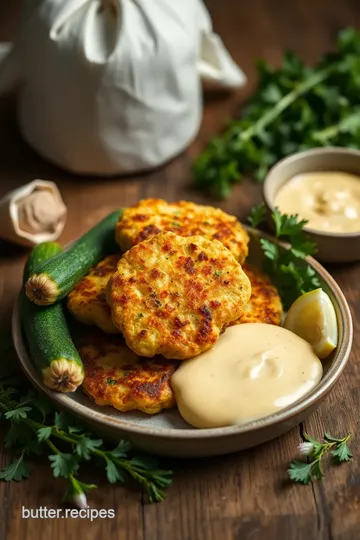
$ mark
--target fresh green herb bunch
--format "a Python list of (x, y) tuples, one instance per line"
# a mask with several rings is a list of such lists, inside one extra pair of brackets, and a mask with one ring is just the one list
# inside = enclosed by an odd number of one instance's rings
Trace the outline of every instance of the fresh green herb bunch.
[[(274, 224), (275, 232), (275, 242), (261, 237), (260, 241), (265, 259), (265, 270), (270, 275), (280, 294), (284, 308), (288, 309), (291, 305), (300, 295), (320, 287), (320, 283), (314, 269), (303, 260), (316, 252), (316, 245), (310, 241), (303, 229), (307, 222), (306, 220), (300, 220), (297, 215), (290, 215), (282, 214), (276, 207), (271, 216)], [(262, 203), (253, 207), (248, 220), (252, 227), (257, 227), (266, 220), (266, 206)], [(289, 250), (281, 248), (282, 241), (289, 244)]]
[(199, 156), (194, 165), (195, 186), (219, 199), (226, 198), (231, 192), (233, 183), (241, 181), (243, 175), (248, 174), (260, 182), (264, 179), (270, 167), (280, 159), (294, 152), (322, 146), (344, 146), (350, 148), (360, 148), (360, 32), (348, 27), (339, 33), (335, 52), (324, 55), (313, 68), (307, 67), (291, 50), (285, 53), (282, 66), (278, 69), (271, 68), (265, 61), (258, 62), (258, 87), (245, 109), (240, 119), (231, 122), (224, 134), (212, 139), (203, 153)]
[(308, 456), (308, 462), (294, 461), (289, 464), (288, 474), (290, 479), (296, 482), (307, 484), (311, 481), (313, 477), (321, 480), (324, 475), (322, 464), (323, 457), (330, 451), (333, 461), (337, 464), (351, 460), (352, 454), (347, 444), (352, 435), (341, 438), (337, 438), (325, 433), (324, 440), (320, 442), (305, 434), (305, 438), (306, 442), (301, 443), (298, 448), (302, 455)]
[(109, 483), (123, 482), (131, 478), (141, 485), (147, 494), (150, 502), (157, 502), (164, 499), (166, 489), (172, 484), (172, 471), (159, 469), (156, 461), (153, 457), (133, 454), (131, 444), (127, 441), (122, 440), (113, 448), (106, 445), (102, 439), (94, 438), (89, 431), (74, 418), (66, 413), (56, 411), (48, 399), (43, 395), (28, 387), (14, 369), (14, 362), (5, 362), (5, 352), (10, 353), (11, 340), (0, 340), (2, 356), (0, 367), (0, 420), (7, 422), (9, 426), (5, 439), (5, 446), (12, 449), (16, 455), (16, 459), (0, 472), (0, 480), (11, 481), (19, 481), (28, 477), (31, 473), (27, 463), (29, 455), (47, 454), (55, 478), (62, 477), (68, 479), (68, 486), (64, 497), (81, 506), (87, 506), (85, 492), (95, 489), (96, 485), (83, 483), (77, 477), (81, 463), (92, 460), (105, 470)]

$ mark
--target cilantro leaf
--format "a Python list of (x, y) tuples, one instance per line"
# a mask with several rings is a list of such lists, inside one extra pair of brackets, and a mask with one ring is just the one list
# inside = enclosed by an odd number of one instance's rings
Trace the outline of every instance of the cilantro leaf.
[(18, 405), (20, 406), (32, 403), (32, 401), (35, 395), (35, 391), (32, 389), (31, 389), (27, 391), (27, 393), (22, 396), (18, 401)]
[(55, 418), (54, 423), (55, 427), (56, 427), (61, 430), (64, 430), (68, 429), (69, 425), (71, 425), (71, 420), (67, 414), (65, 412), (61, 411), (62, 412), (55, 412)]
[(74, 425), (75, 420), (74, 418), (73, 425), (69, 425), (68, 430), (69, 433), (71, 434), (75, 434), (80, 433), (84, 431), (84, 428), (82, 426), (78, 425)]
[(29, 477), (31, 472), (24, 461), (24, 456), (25, 455), (21, 454), (18, 459), (8, 465), (7, 467), (0, 471), (0, 479), (8, 482), (13, 480), (16, 481), (20, 481)]
[(84, 432), (85, 430), (84, 426), (77, 419), (73, 417), (69, 414), (63, 411), (59, 412), (61, 413), (55, 412), (54, 419), (54, 424), (57, 429), (65, 432), (67, 431), (72, 434), (77, 433)]
[(266, 208), (264, 203), (260, 203), (252, 208), (249, 216), (248, 219), (249, 222), (252, 227), (256, 228), (262, 223), (263, 223), (266, 217)]
[(49, 414), (54, 411), (54, 408), (52, 404), (48, 398), (43, 394), (37, 393), (35, 393), (32, 398), (31, 400), (31, 404), (40, 412), (42, 416), (42, 420), (44, 421)]
[(156, 470), (158, 466), (158, 463), (156, 458), (152, 456), (139, 455), (131, 459), (131, 461), (132, 465), (146, 470), (146, 469), (150, 470), (152, 469)]
[(35, 432), (27, 424), (11, 422), (10, 427), (5, 437), (5, 447), (8, 448), (15, 446), (23, 448), (24, 455), (32, 453), (40, 455), (42, 451), (38, 440)]
[(270, 104), (276, 104), (282, 97), (282, 93), (279, 86), (274, 83), (270, 83), (264, 90), (262, 93), (262, 98), (267, 102)]
[(77, 457), (72, 454), (64, 453), (59, 452), (58, 454), (50, 455), (48, 456), (50, 461), (51, 466), (53, 470), (54, 477), (67, 477), (72, 474), (76, 473), (79, 466)]
[[(273, 241), (262, 237), (260, 242), (265, 258), (264, 268), (270, 276), (277, 287), (279, 291), (284, 308), (288, 309), (293, 302), (300, 296), (305, 293), (320, 287), (320, 283), (315, 271), (306, 261), (301, 261), (309, 255), (315, 252), (316, 248), (315, 244), (309, 240), (307, 235), (303, 232), (303, 227), (306, 222), (305, 220), (299, 220), (296, 215), (290, 215), (282, 214), (276, 207), (272, 214), (272, 218), (276, 232), (276, 237)], [(280, 243), (283, 241), (287, 242), (289, 246), (288, 250)]]
[(305, 220), (300, 220), (298, 215), (292, 215), (282, 214), (278, 208), (274, 208), (272, 216), (275, 226), (275, 233), (277, 238), (284, 237), (295, 236), (302, 232), (304, 226), (308, 222)]
[(324, 436), (324, 439), (329, 442), (333, 442), (340, 443), (344, 440), (343, 439), (337, 438), (333, 436), (326, 432)]
[(111, 455), (116, 458), (125, 458), (132, 448), (132, 444), (129, 441), (121, 440), (117, 446), (117, 447), (111, 451), (107, 453)]
[(84, 435), (83, 435), (77, 443), (75, 450), (78, 456), (86, 460), (90, 459), (92, 452), (96, 449), (102, 446), (103, 442), (101, 439), (92, 439)]
[(152, 503), (156, 502), (160, 502), (164, 500), (164, 491), (153, 484), (150, 484), (147, 488), (147, 493), (149, 498), (149, 502)]
[(90, 491), (98, 487), (94, 484), (90, 484), (82, 482), (78, 480), (77, 481), (78, 484), (85, 493)]
[(297, 461), (292, 461), (289, 466), (288, 473), (290, 479), (296, 482), (307, 484), (311, 482), (312, 476), (312, 463), (301, 462)]
[(301, 287), (302, 293), (311, 291), (317, 288), (322, 287), (320, 281), (314, 269), (311, 266), (307, 265), (299, 268), (298, 273), (302, 283)]
[(52, 427), (50, 426), (44, 426), (46, 427), (39, 428), (37, 432), (37, 436), (40, 443), (49, 439), (52, 433)]
[(277, 245), (267, 239), (261, 238), (260, 241), (265, 257), (266, 257), (271, 260), (275, 261), (278, 259), (279, 255), (279, 249)]
[(172, 483), (172, 471), (168, 470), (162, 470), (162, 469), (153, 472), (154, 481), (155, 481), (157, 486), (159, 486), (163, 488), (169, 487)]
[(17, 393), (17, 390), (11, 386), (0, 384), (0, 392), (3, 404), (7, 406), (13, 405), (11, 398), (11, 396), (12, 396)]
[(291, 246), (291, 253), (297, 258), (303, 259), (307, 257), (306, 256), (314, 254), (316, 251), (316, 244), (308, 239), (304, 234), (300, 233), (296, 235), (291, 235), (289, 239)]
[(322, 450), (323, 446), (324, 445), (320, 442), (311, 437), (306, 433), (304, 435), (305, 440), (313, 444), (314, 448), (312, 455), (314, 457), (318, 457), (318, 456)]
[(336, 449), (331, 451), (331, 454), (335, 461), (335, 462), (340, 463), (345, 461), (349, 461), (352, 457), (352, 454), (348, 446), (346, 441), (342, 441), (336, 448)]
[(110, 484), (111, 483), (115, 483), (118, 481), (124, 481), (124, 478), (116, 464), (111, 460), (107, 458), (106, 459), (106, 468), (107, 478)]
[(18, 422), (22, 419), (24, 419), (27, 417), (27, 413), (32, 410), (32, 408), (27, 406), (20, 406), (16, 408), (5, 413), (5, 418), (8, 420), (13, 420), (14, 422)]
[[(24, 441), (24, 426), (18, 423), (16, 423), (12, 422), (9, 429), (6, 434), (5, 439), (5, 446), (6, 448), (10, 448), (16, 444), (17, 443), (25, 442)], [(25, 439), (26, 441), (26, 436)]]
[(321, 458), (320, 457), (309, 464), (312, 465), (312, 474), (319, 480), (321, 480), (324, 476), (324, 474), (321, 467)]

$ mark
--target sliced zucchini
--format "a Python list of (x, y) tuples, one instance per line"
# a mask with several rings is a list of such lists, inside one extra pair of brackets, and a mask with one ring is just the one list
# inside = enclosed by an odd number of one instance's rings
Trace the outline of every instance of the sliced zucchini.
[[(41, 374), (44, 385), (60, 392), (71, 392), (76, 390), (83, 380), (84, 374), (83, 364), (69, 332), (62, 304), (58, 303), (52, 306), (40, 307), (30, 302), (22, 289), (20, 296), (20, 309), (22, 325), (26, 336), (31, 357), (36, 367)], [(24, 283), (26, 282), (30, 274), (36, 271), (37, 266), (59, 254), (61, 247), (54, 243), (43, 243), (33, 249), (26, 264), (24, 271)]]
[(37, 271), (32, 273), (26, 283), (25, 292), (30, 301), (38, 305), (51, 305), (65, 297), (73, 288), (88, 272), (93, 267), (103, 258), (119, 249), (115, 241), (115, 225), (122, 214), (124, 210), (119, 210), (109, 215), (63, 252), (40, 266)]

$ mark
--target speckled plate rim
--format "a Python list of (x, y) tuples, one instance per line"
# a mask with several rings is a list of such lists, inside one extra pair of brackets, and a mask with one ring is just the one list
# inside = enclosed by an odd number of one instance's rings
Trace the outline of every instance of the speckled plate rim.
[[(307, 257), (307, 261), (321, 277), (331, 291), (337, 305), (335, 308), (341, 319), (343, 328), (342, 338), (336, 350), (335, 356), (326, 374), (311, 392), (295, 403), (273, 414), (240, 426), (234, 426), (206, 429), (199, 429), (159, 428), (151, 426), (142, 426), (130, 421), (124, 421), (119, 417), (110, 417), (104, 413), (92, 409), (71, 399), (68, 395), (55, 392), (44, 386), (34, 368), (25, 347), (21, 328), (19, 306), (19, 301), (15, 303), (12, 319), (12, 330), (14, 345), (24, 372), (33, 385), (46, 394), (53, 403), (86, 421), (92, 422), (112, 428), (117, 427), (124, 433), (145, 435), (158, 438), (195, 439), (219, 438), (249, 433), (284, 422), (293, 417), (305, 412), (328, 394), (344, 370), (351, 351), (353, 338), (353, 327), (351, 313), (345, 297), (337, 283), (321, 264), (311, 257)], [(258, 230), (246, 227), (250, 233), (258, 237), (272, 239), (270, 235)]]

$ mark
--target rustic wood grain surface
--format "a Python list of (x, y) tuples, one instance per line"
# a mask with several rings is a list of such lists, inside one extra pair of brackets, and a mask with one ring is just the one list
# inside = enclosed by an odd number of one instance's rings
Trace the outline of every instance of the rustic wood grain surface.
[[(64, 519), (21, 519), (21, 508), (57, 507), (63, 488), (61, 481), (54, 481), (47, 463), (40, 461), (34, 464), (32, 478), (22, 483), (0, 484), (0, 540), (49, 538), (56, 540), (115, 538), (122, 540), (354, 540), (360, 539), (360, 468), (358, 442), (360, 386), (359, 358), (360, 340), (359, 264), (329, 267), (330, 271), (341, 286), (351, 307), (355, 325), (353, 352), (347, 367), (340, 381), (323, 404), (303, 425), (274, 441), (247, 452), (219, 458), (174, 462), (175, 481), (166, 501), (158, 505), (145, 505), (139, 492), (106, 484), (100, 475), (88, 471), (89, 476), (101, 486), (91, 497), (93, 507), (116, 509), (116, 518), (93, 521)], [(284, 48), (292, 47), (308, 62), (314, 62), (321, 53), (333, 46), (337, 31), (347, 25), (360, 25), (360, 5), (358, 0), (315, 0), (311, 2), (276, 0), (254, 0), (247, 2), (232, 0), (208, 0), (207, 4), (212, 15), (216, 29), (233, 55), (249, 77), (247, 89), (234, 95), (207, 96), (203, 124), (198, 139), (188, 151), (160, 170), (141, 177), (98, 181), (73, 177), (45, 163), (22, 142), (16, 127), (14, 105), (11, 98), (0, 100), (0, 196), (7, 191), (36, 177), (51, 179), (58, 183), (69, 210), (69, 218), (61, 240), (64, 244), (83, 232), (114, 208), (132, 204), (142, 197), (160, 196), (170, 200), (185, 198), (206, 203), (207, 199), (191, 190), (190, 162), (211, 135), (220, 129), (224, 118), (234, 115), (255, 84), (254, 61), (260, 57), (279, 64)], [(306, 486), (292, 485), (287, 482), (286, 471), (288, 462), (294, 458), (302, 430), (321, 437), (325, 429), (334, 434), (354, 433), (352, 444), (354, 458), (351, 463), (328, 470), (324, 480)], [(19, 284), (26, 251), (2, 242), (0, 248), (0, 325), (9, 325), (12, 308)], [(250, 207), (261, 200), (261, 186), (245, 181), (221, 207), (245, 220)], [(20, 0), (0, 2), (0, 41), (13, 38), (21, 5)], [(0, 440), (0, 468), (10, 459)]]

